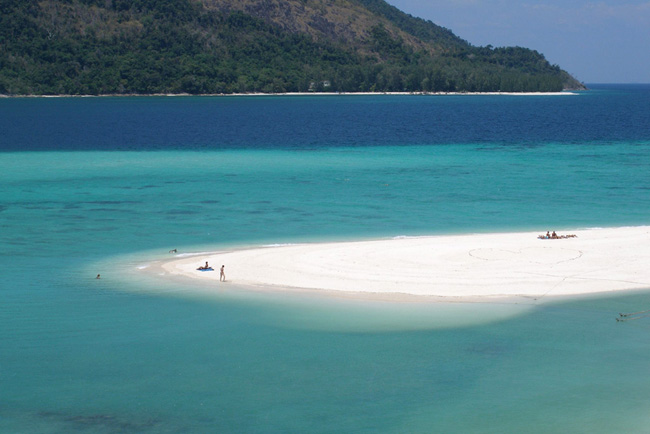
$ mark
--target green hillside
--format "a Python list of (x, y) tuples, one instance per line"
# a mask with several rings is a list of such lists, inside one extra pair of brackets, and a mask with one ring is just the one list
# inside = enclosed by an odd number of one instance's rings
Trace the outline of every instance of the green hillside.
[(268, 92), (455, 91), (551, 91), (581, 87), (580, 83), (535, 51), (519, 47), (497, 48), (472, 46), (446, 29), (406, 14), (380, 0), (45, 0), (38, 2), (0, 0), (0, 94), (19, 95), (68, 94), (72, 95), (181, 93), (202, 94)]

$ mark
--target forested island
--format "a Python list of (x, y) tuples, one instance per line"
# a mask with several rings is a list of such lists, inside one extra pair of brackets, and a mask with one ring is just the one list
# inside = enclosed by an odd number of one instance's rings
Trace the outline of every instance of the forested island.
[(45, 0), (38, 2), (2, 0), (0, 4), (0, 95), (233, 94), (240, 93), (333, 92), (552, 92), (585, 87), (557, 65), (552, 65), (537, 51), (520, 47), (475, 47), (446, 29), (426, 20), (413, 17), (380, 0)]

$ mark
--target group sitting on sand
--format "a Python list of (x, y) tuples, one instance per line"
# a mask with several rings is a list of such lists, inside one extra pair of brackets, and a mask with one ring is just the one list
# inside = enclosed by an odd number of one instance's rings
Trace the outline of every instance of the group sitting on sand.
[(551, 232), (550, 234), (548, 230), (546, 234), (547, 235), (540, 235), (539, 234), (538, 239), (558, 239), (575, 238), (578, 236), (574, 234), (564, 235), (557, 235), (555, 231)]

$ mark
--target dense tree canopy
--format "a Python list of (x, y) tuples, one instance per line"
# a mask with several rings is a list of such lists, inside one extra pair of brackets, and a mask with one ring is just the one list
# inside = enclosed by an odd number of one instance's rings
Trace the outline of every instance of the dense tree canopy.
[[(569, 76), (558, 67), (550, 65), (540, 53), (522, 48), (475, 47), (459, 41), (450, 31), (432, 29), (422, 20), (410, 21), (399, 15), (398, 25), (408, 29), (423, 39), (435, 39), (436, 32), (452, 41), (436, 54), (410, 46), (379, 22), (362, 48), (334, 41), (317, 40), (306, 34), (288, 32), (278, 26), (242, 12), (207, 9), (200, 2), (189, 0), (69, 0), (33, 2), (14, 0), (0, 0), (0, 94), (127, 94), (180, 93), (201, 94), (265, 92), (346, 91), (557, 91), (562, 89)], [(396, 13), (381, 0), (362, 0), (389, 16)]]

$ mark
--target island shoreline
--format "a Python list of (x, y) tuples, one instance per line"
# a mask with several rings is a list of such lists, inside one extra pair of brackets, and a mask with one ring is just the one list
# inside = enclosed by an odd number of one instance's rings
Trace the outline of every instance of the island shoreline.
[(109, 94), (89, 95), (91, 94), (77, 95), (60, 94), (52, 95), (16, 95), (0, 94), (0, 98), (14, 99), (25, 98), (108, 98), (112, 97), (119, 98), (125, 98), (132, 97), (136, 98), (149, 97), (262, 97), (268, 97), (289, 96), (293, 97), (314, 96), (423, 96), (560, 96), (579, 95), (579, 90), (566, 90), (559, 92), (297, 92), (275, 93), (243, 93), (221, 94), (196, 94), (182, 93), (176, 94), (172, 93), (138, 94)]

